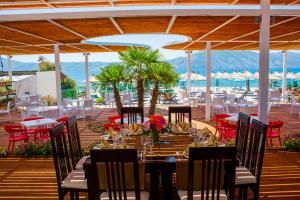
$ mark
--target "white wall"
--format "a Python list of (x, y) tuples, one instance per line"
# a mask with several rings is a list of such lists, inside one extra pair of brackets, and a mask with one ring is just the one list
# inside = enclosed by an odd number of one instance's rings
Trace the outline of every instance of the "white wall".
[(17, 98), (21, 97), (22, 96), (26, 93), (30, 93), (32, 95), (36, 95), (37, 93), (37, 79), (36, 75), (32, 75), (32, 76), (27, 77), (23, 79), (19, 80), (15, 82), (13, 82), (12, 89), (16, 90), (16, 94)]
[(56, 101), (56, 84), (55, 71), (47, 71), (43, 72), (38, 72), (36, 73), (37, 81), (37, 95), (38, 93), (41, 97), (49, 95), (52, 96)]

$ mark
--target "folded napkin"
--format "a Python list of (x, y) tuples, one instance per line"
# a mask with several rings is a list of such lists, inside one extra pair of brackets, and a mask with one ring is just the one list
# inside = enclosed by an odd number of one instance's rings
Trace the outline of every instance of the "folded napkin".
[(216, 136), (215, 135), (211, 135), (208, 141), (208, 145), (211, 146), (216, 145), (218, 142), (218, 140)]
[(206, 137), (211, 137), (209, 136), (213, 135), (211, 131), (206, 127), (203, 129), (202, 128), (202, 132), (201, 130), (202, 135)]
[(143, 130), (142, 126), (139, 124), (133, 123), (128, 125), (130, 126), (128, 128), (131, 134), (136, 135), (137, 134), (141, 134)]
[(100, 138), (100, 142), (99, 140), (100, 144), (100, 148), (103, 149), (110, 149), (111, 147), (110, 143), (105, 140), (104, 138)]
[(190, 128), (190, 124), (185, 122), (179, 122), (179, 123), (172, 125), (172, 131), (176, 133), (184, 133), (188, 132)]
[(111, 127), (110, 126), (108, 130), (107, 133), (108, 131), (108, 136), (110, 139), (115, 137), (119, 134)]

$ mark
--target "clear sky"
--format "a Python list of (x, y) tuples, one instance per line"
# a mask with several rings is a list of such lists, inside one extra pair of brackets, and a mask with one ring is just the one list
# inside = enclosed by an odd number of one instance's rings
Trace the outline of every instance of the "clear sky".
[[(190, 39), (186, 37), (179, 35), (152, 34), (140, 34), (138, 35), (134, 34), (129, 35), (121, 35), (101, 37), (97, 38), (89, 39), (88, 42), (92, 42), (94, 43), (101, 44), (104, 42), (109, 43), (120, 44), (118, 45), (127, 44), (132, 44), (136, 43), (150, 46), (154, 49), (158, 48), (162, 54), (165, 59), (170, 59), (175, 58), (181, 56), (186, 56), (185, 51), (181, 50), (169, 50), (161, 48), (161, 47), (166, 45), (186, 41)], [(91, 53), (89, 59), (90, 62), (96, 61), (105, 62), (115, 62), (119, 61), (117, 52), (110, 52), (108, 53)], [(84, 61), (84, 57), (82, 53), (74, 53), (72, 54), (61, 54), (61, 62), (80, 62)], [(37, 62), (38, 55), (26, 55), (24, 56), (14, 56), (13, 59), (18, 61), (27, 62)], [(54, 62), (54, 54), (50, 55), (44, 55), (49, 61)]]

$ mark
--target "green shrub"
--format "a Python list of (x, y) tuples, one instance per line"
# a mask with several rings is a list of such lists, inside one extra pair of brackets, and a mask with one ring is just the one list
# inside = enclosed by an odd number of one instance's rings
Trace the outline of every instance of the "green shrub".
[(104, 101), (104, 97), (100, 97), (96, 99), (95, 102), (97, 104), (102, 104)]
[(291, 151), (300, 151), (300, 134), (292, 134), (288, 135), (284, 138), (283, 145), (286, 150)]
[(49, 141), (45, 143), (41, 142), (42, 143), (34, 143), (30, 142), (28, 143), (23, 143), (19, 145), (16, 151), (16, 155), (24, 157), (28, 157), (41, 156), (47, 157), (52, 155), (52, 152), (51, 141)]

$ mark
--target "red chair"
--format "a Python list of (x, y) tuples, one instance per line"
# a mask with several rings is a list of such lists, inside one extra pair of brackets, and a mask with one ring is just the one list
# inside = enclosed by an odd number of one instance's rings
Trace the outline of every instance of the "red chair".
[(280, 130), (284, 123), (283, 121), (272, 121), (274, 122), (269, 122), (268, 126), (267, 137), (267, 143), (268, 145), (268, 140), (269, 138), (271, 147), (273, 146), (272, 139), (274, 138), (278, 138), (279, 140), (280, 146), (282, 146), (282, 144), (280, 134)]
[(35, 131), (37, 135), (37, 139), (40, 141), (46, 142), (50, 140), (50, 131), (49, 133), (50, 129), (46, 126), (43, 126), (36, 128)]
[(66, 116), (64, 117), (62, 117), (56, 120), (56, 121), (64, 124), (64, 133), (67, 134), (68, 133), (67, 124), (67, 120), (70, 118)]
[(115, 123), (106, 123), (108, 124), (104, 124), (104, 127), (105, 131), (109, 131), (108, 130), (110, 127), (114, 129), (116, 131), (120, 131), (120, 127)]
[(111, 116), (109, 117), (109, 121), (112, 123), (116, 123), (116, 120), (120, 120), (121, 118), (121, 116), (119, 115), (115, 116)]
[(14, 143), (20, 141), (28, 142), (29, 138), (26, 132), (26, 128), (19, 124), (6, 124), (5, 126), (4, 124), (4, 129), (9, 135), (8, 142), (9, 140), (8, 149), (9, 151), (11, 148), (11, 152), (13, 152), (14, 148)]
[(218, 115), (214, 115), (216, 116), (214, 117), (216, 125), (215, 126), (216, 129), (215, 134), (216, 135), (218, 131), (221, 132), (221, 121), (225, 120), (223, 119), (231, 116), (227, 114), (216, 114)]
[[(37, 139), (37, 134), (35, 130), (37, 129), (35, 128), (28, 128), (30, 129), (26, 128), (26, 133), (29, 135), (34, 135), (34, 143), (36, 143)], [(24, 121), (30, 121), (34, 120), (43, 119), (42, 117), (27, 117), (29, 118), (25, 118)]]
[(221, 139), (228, 139), (235, 138), (236, 136), (236, 126), (235, 124), (231, 124), (226, 121), (222, 120), (220, 121), (221, 125)]

